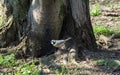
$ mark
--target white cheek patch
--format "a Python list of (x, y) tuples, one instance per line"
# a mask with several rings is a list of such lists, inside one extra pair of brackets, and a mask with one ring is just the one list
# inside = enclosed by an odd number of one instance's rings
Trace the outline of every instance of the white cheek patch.
[(55, 44), (55, 40), (51, 40), (51, 44), (54, 45)]

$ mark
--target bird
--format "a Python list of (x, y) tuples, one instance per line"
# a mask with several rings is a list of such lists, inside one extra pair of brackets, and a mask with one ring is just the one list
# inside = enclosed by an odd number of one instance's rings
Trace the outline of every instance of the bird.
[(65, 46), (65, 43), (71, 39), (73, 38), (70, 37), (64, 40), (51, 40), (51, 43), (54, 47), (62, 49), (63, 46)]

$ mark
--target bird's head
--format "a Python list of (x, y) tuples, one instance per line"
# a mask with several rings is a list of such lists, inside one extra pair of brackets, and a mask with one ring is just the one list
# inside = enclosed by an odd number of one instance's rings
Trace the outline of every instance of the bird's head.
[(51, 44), (53, 45), (57, 43), (56, 42), (55, 40), (51, 40)]

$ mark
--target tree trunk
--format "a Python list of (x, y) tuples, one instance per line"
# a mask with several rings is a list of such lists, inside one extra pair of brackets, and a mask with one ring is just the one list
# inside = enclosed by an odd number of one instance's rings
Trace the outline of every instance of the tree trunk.
[(47, 53), (46, 52), (50, 51), (53, 49), (50, 43), (50, 40), (53, 39), (62, 39), (68, 37), (72, 37), (77, 46), (72, 46), (75, 47), (79, 47), (79, 49), (78, 51), (80, 52), (79, 50), (83, 50), (85, 49), (92, 50), (96, 49), (96, 47), (95, 38), (93, 34), (92, 27), (90, 19), (89, 8), (89, 1), (87, 0), (71, 0), (67, 1), (55, 0), (52, 1), (48, 0), (33, 0), (29, 11), (29, 16), (28, 20), (30, 29), (30, 36), (31, 49), (34, 49), (33, 53), (34, 55), (38, 55), (42, 53), (43, 55)]
[[(70, 47), (71, 45), (71, 50), (69, 51), (75, 50), (76, 53), (80, 55), (79, 52), (82, 52), (80, 51), (85, 49), (90, 50), (95, 50), (96, 48), (95, 38), (93, 32), (91, 23), (90, 19), (89, 8), (89, 0), (32, 0), (32, 2), (31, 2), (28, 0), (7, 0), (8, 4), (10, 4), (12, 10), (10, 11), (12, 12), (7, 13), (7, 16), (13, 15), (13, 20), (15, 20), (15, 24), (13, 23), (12, 23), (15, 27), (16, 28), (11, 27), (16, 31), (13, 33), (18, 33), (16, 34), (12, 34), (12, 38), (19, 40), (20, 40), (20, 37), (25, 34), (28, 38), (27, 45), (29, 50), (32, 52), (33, 56), (41, 56), (49, 53), (55, 51), (55, 49), (50, 42), (53, 39), (64, 39), (70, 37), (72, 37), (72, 41)], [(26, 19), (27, 16), (27, 20), (28, 23), (23, 26), (25, 24), (20, 24), (24, 22)], [(30, 2), (31, 3), (30, 8), (29, 6)], [(27, 11), (28, 12), (28, 16), (25, 15), (27, 15)], [(28, 7), (29, 8), (29, 12), (28, 9)], [(14, 37), (13, 35), (14, 35), (16, 36)]]
[[(6, 15), (3, 17), (5, 21), (3, 25), (0, 27), (2, 31), (4, 27), (5, 29), (6, 27), (6, 32), (5, 33), (1, 33), (1, 34), (5, 34), (3, 35), (5, 36), (1, 35), (5, 40), (3, 40), (7, 43), (5, 44), (10, 44), (10, 42), (12, 42), (20, 40), (20, 39), (23, 34), (23, 32), (24, 28), (23, 28), (25, 24), (24, 23), (27, 17), (26, 18), (27, 11), (28, 13), (29, 3), (30, 3), (29, 0), (23, 0), (25, 1), (19, 0), (13, 0), (15, 1), (11, 0), (1, 0), (1, 4), (2, 4), (4, 9), (2, 10), (4, 10), (3, 15)], [(10, 21), (14, 21), (10, 24), (6, 25), (4, 24), (10, 20), (8, 19), (13, 19)], [(8, 26), (8, 30), (7, 28)], [(9, 26), (10, 25), (12, 26)]]
[(61, 30), (63, 19), (64, 11), (63, 13), (64, 8), (63, 3), (61, 0), (51, 0), (53, 1), (49, 0), (33, 0), (31, 5), (30, 8), (28, 15), (28, 29), (31, 29), (29, 30), (30, 34), (29, 33), (30, 41), (30, 46), (33, 51), (34, 48), (33, 55), (36, 56), (40, 56), (45, 54), (51, 52), (51, 50), (55, 50), (54, 49), (50, 43), (51, 40), (54, 39), (58, 39), (59, 37), (60, 32)]
[(90, 19), (89, 8), (89, 0), (70, 0), (71, 9), (74, 22), (75, 22), (75, 31), (77, 32), (75, 32), (78, 44), (81, 45), (79, 46), (83, 48), (81, 49), (85, 49), (92, 50), (96, 49), (95, 37), (94, 36), (92, 27)]
[[(30, 4), (30, 0), (2, 0), (0, 1), (0, 5), (1, 5), (3, 9), (2, 10), (2, 14), (1, 14), (2, 16), (3, 22), (1, 26), (0, 27), (0, 49), (1, 47), (0, 52), (7, 52), (11, 53), (12, 52), (16, 52), (18, 49), (21, 50), (23, 45), (25, 44), (21, 43), (23, 35), (24, 35), (26, 29), (25, 26), (26, 28), (27, 19), (27, 15)], [(18, 47), (15, 47), (16, 46)]]

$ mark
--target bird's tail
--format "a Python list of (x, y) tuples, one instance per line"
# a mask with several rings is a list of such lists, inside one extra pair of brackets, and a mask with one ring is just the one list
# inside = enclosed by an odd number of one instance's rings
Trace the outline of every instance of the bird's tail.
[(66, 39), (65, 38), (65, 42), (73, 38), (70, 37)]

